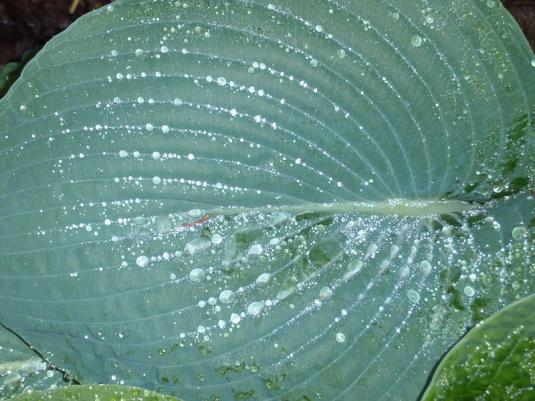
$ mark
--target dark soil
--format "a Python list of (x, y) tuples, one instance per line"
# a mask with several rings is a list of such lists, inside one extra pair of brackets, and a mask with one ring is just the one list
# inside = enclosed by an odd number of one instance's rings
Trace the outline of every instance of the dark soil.
[[(0, 0), (0, 67), (8, 62), (20, 60), (25, 51), (33, 50), (41, 46), (54, 35), (63, 30), (73, 21), (83, 14), (110, 2), (110, 0)], [(505, 5), (516, 19), (522, 28), (535, 52), (535, 0), (502, 0)]]
[(66, 28), (78, 17), (92, 10), (110, 2), (110, 0), (0, 0), (0, 66), (12, 61), (18, 61), (25, 51), (40, 47), (53, 36)]

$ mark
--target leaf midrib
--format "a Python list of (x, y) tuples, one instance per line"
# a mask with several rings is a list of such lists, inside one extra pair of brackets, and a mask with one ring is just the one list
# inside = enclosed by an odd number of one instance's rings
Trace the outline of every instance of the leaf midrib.
[(233, 215), (254, 212), (268, 213), (279, 212), (295, 213), (310, 212), (339, 213), (361, 213), (381, 215), (391, 215), (411, 217), (420, 217), (464, 212), (468, 210), (480, 207), (481, 205), (458, 200), (418, 200), (396, 199), (391, 199), (384, 201), (354, 202), (345, 202), (323, 203), (308, 202), (301, 205), (283, 206), (243, 207), (227, 207), (207, 212), (209, 217), (220, 215)]

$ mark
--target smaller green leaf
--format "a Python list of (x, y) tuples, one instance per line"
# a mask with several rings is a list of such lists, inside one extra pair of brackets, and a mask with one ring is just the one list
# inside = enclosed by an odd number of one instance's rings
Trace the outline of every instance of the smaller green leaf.
[(67, 384), (63, 380), (63, 376), (61, 372), (48, 365), (39, 354), (13, 332), (0, 324), (0, 400), (8, 399), (21, 392), (26, 388), (30, 387), (37, 390), (50, 388), (52, 386), (57, 387)]
[(71, 386), (44, 391), (34, 391), (18, 395), (10, 399), (10, 401), (48, 401), (52, 400), (57, 401), (93, 401), (97, 400), (102, 401), (179, 401), (178, 399), (170, 396), (166, 396), (149, 390), (134, 387), (115, 385), (82, 385), (78, 386)]
[(470, 400), (487, 401), (496, 400), (527, 401), (535, 399), (535, 317), (533, 311), (535, 307), (535, 293), (512, 304), (498, 312), (474, 328), (448, 353), (438, 367), (421, 401), (466, 401)]

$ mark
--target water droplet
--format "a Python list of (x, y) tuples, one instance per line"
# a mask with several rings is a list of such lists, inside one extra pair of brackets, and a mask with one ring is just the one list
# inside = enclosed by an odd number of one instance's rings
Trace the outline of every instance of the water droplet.
[(241, 320), (241, 319), (240, 315), (236, 313), (232, 313), (230, 317), (230, 321), (234, 324), (238, 324)]
[(346, 341), (346, 337), (344, 333), (340, 332), (338, 332), (337, 334), (336, 332), (335, 338), (337, 342), (342, 343)]
[(333, 291), (328, 287), (322, 287), (319, 292), (319, 298), (322, 300), (328, 300), (332, 297), (333, 293)]
[(125, 150), (120, 150), (119, 152), (119, 156), (122, 158), (126, 157), (128, 156), (128, 152)]
[(346, 53), (344, 49), (339, 49), (336, 54), (339, 59), (342, 59), (346, 57)]
[(146, 256), (142, 255), (136, 258), (136, 264), (140, 267), (145, 267), (147, 266), (149, 262), (149, 258)]
[(193, 160), (195, 157), (194, 155), (190, 153), (190, 154), (187, 155), (187, 159), (189, 160)]
[(281, 301), (287, 298), (291, 295), (296, 291), (296, 287), (292, 285), (288, 287), (281, 289), (278, 293), (276, 297), (277, 299)]
[(216, 80), (217, 84), (221, 86), (223, 86), (227, 84), (227, 82), (225, 78), (223, 77), (218, 77)]
[(183, 101), (181, 99), (177, 98), (176, 97), (173, 101), (173, 104), (177, 106), (179, 106), (183, 104)]
[(162, 234), (170, 232), (172, 229), (172, 224), (170, 220), (165, 216), (160, 216), (156, 218), (156, 228), (157, 232)]
[(469, 297), (473, 297), (475, 294), (475, 290), (470, 286), (466, 286), (463, 291), (465, 295)]
[(168, 125), (163, 125), (162, 124), (161, 129), (164, 134), (169, 133), (170, 129)]
[(315, 26), (315, 30), (318, 32), (323, 32), (323, 28), (321, 24), (320, 26), (319, 24)]
[(184, 250), (187, 254), (192, 255), (203, 251), (207, 249), (212, 245), (211, 241), (204, 237), (200, 237), (191, 241), (185, 245)]
[(224, 304), (228, 304), (234, 302), (236, 298), (236, 297), (235, 293), (231, 290), (224, 290), (220, 293), (219, 298), (220, 302)]
[(263, 247), (259, 244), (255, 244), (251, 246), (248, 251), (248, 256), (256, 256), (261, 255), (263, 251)]
[(413, 37), (412, 35), (411, 42), (412, 46), (416, 47), (420, 47), (422, 44), (422, 38), (418, 35), (414, 35)]
[(223, 237), (219, 234), (213, 234), (211, 238), (211, 242), (215, 245), (221, 244), (223, 240)]
[(166, 52), (167, 54), (169, 50), (167, 46), (161, 46), (160, 51), (165, 54)]
[(517, 227), (513, 228), (512, 232), (512, 236), (514, 240), (518, 241), (522, 241), (527, 234), (527, 232), (526, 228), (518, 226), (520, 227)]
[(134, 53), (135, 53), (135, 56), (139, 57), (143, 55), (143, 50), (138, 48), (139, 49), (136, 49)]
[(346, 272), (343, 277), (344, 280), (348, 280), (351, 278), (361, 270), (363, 266), (363, 262), (359, 259), (354, 259), (349, 262)]
[(414, 303), (418, 303), (420, 299), (420, 296), (418, 292), (412, 289), (407, 292), (407, 296), (410, 301)]
[(152, 180), (153, 184), (158, 185), (162, 182), (161, 178), (158, 176), (154, 176)]
[(145, 127), (148, 132), (149, 130), (149, 132), (153, 130), (154, 128), (154, 126), (152, 124), (148, 123), (147, 123)]
[(258, 287), (263, 287), (267, 286), (270, 282), (272, 277), (270, 273), (264, 272), (258, 276), (255, 282)]
[(532, 59), (531, 62), (532, 67), (535, 67), (535, 59)]
[(199, 268), (194, 268), (196, 269), (191, 270), (189, 274), (189, 279), (193, 282), (203, 282), (206, 276), (204, 270)]
[(425, 276), (426, 276), (431, 272), (432, 268), (430, 263), (426, 259), (419, 264), (420, 273)]
[(316, 59), (311, 59), (310, 61), (310, 65), (313, 67), (317, 67), (318, 65), (318, 60)]
[(249, 304), (249, 306), (247, 308), (247, 310), (248, 314), (254, 317), (260, 315), (264, 308), (264, 303), (260, 301), (259, 301)]

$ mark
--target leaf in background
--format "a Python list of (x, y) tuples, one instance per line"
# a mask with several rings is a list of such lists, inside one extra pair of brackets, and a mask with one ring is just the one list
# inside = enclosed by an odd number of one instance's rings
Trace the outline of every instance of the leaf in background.
[(531, 295), (506, 307), (482, 322), (468, 333), (447, 355), (438, 367), (432, 381), (421, 401), (453, 401), (474, 400), (489, 401), (496, 400), (527, 401), (535, 399), (535, 382), (533, 378), (535, 367), (535, 295)]
[(17, 79), (26, 63), (36, 54), (38, 49), (31, 49), (25, 52), (24, 52), (19, 62), (11, 62), (4, 65), (0, 67), (0, 98), (5, 95), (11, 86), (15, 81)]
[(33, 391), (16, 396), (10, 399), (10, 401), (47, 401), (51, 400), (56, 401), (150, 401), (180, 401), (173, 397), (162, 395), (145, 389), (116, 385), (76, 385), (52, 390), (42, 391)]
[(47, 368), (47, 365), (38, 354), (13, 333), (0, 326), (0, 399), (6, 399), (20, 392), (24, 389), (29, 387), (33, 388), (44, 389), (64, 384), (61, 373)]
[(534, 292), (534, 143), (533, 108), (535, 97), (534, 57), (511, 17), (494, 1), (368, 2), (364, 1), (122, 1), (83, 18), (47, 45), (28, 66), (0, 107), (0, 230), (1, 234), (0, 321), (20, 334), (55, 364), (69, 370), (81, 383), (118, 382), (153, 389), (189, 400), (354, 400), (355, 391), (366, 401), (415, 400), (440, 357), (473, 325), (509, 303)]

